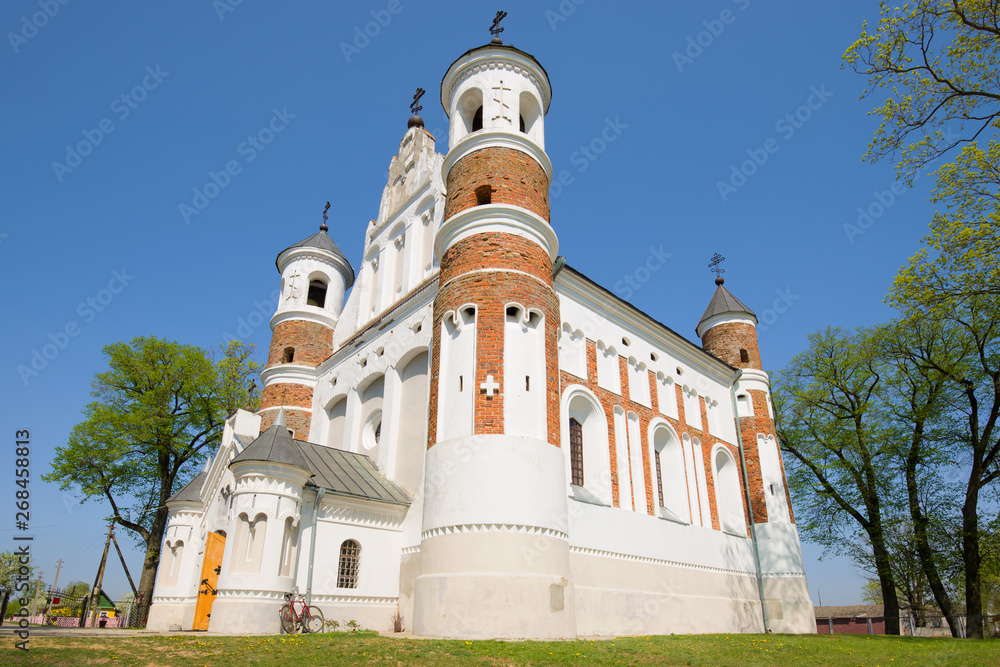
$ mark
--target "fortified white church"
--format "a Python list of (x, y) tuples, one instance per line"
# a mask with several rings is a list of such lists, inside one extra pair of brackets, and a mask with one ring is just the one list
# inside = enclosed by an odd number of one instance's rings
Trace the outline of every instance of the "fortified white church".
[(287, 591), (306, 591), (327, 617), (387, 631), (398, 608), (407, 631), (425, 636), (552, 638), (598, 635), (718, 632), (814, 632), (815, 624), (772, 417), (768, 376), (762, 370), (753, 315), (720, 281), (697, 328), (699, 347), (565, 265), (549, 215), (550, 161), (543, 148), (551, 88), (546, 72), (533, 56), (497, 40), (459, 56), (442, 79), (441, 101), (450, 119), (449, 152), (442, 156), (419, 116), (411, 117), (356, 270), (327, 234), (327, 228), (277, 254), (281, 287), (259, 413), (239, 411), (227, 422), (221, 446), (199, 475), (167, 503), (171, 513), (147, 628), (246, 633), (279, 633), (279, 608)]

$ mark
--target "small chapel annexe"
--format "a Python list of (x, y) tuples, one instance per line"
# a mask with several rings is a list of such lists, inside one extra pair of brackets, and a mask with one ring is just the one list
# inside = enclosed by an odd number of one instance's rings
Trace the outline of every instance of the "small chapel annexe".
[(227, 422), (221, 444), (201, 473), (167, 503), (171, 513), (148, 627), (247, 633), (279, 633), (278, 610), (288, 592), (302, 591), (331, 619), (354, 619), (367, 627), (387, 631), (398, 609), (408, 632), (435, 637), (548, 639), (593, 635), (816, 630), (771, 407), (769, 379), (760, 360), (755, 315), (725, 287), (721, 278), (696, 328), (698, 346), (590, 280), (558, 256), (558, 239), (548, 207), (552, 168), (543, 143), (551, 93), (548, 75), (535, 57), (495, 38), (452, 62), (441, 83), (440, 100), (450, 120), (447, 153), (441, 154), (418, 114), (421, 90), (391, 166), (376, 218), (368, 222), (357, 271), (329, 235), (325, 217), (319, 232), (278, 253), (281, 299), (271, 322), (272, 335), (259, 412), (237, 411)]

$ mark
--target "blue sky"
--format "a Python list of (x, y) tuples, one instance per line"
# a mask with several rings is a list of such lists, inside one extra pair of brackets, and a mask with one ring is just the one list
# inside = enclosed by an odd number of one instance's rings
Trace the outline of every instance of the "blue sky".
[[(0, 369), (7, 481), (12, 496), (14, 431), (31, 429), (34, 553), (49, 583), (58, 559), (64, 559), (60, 582), (93, 581), (102, 547), (106, 509), (41, 482), (54, 452), (81, 416), (94, 373), (104, 369), (103, 345), (150, 334), (211, 348), (236, 333), (266, 349), (270, 333), (256, 312), (267, 309), (280, 280), (273, 264), (277, 252), (316, 231), (325, 201), (332, 201), (330, 234), (357, 265), (366, 224), (376, 214), (389, 163), (406, 128), (414, 88), (425, 87), (423, 118), (445, 152), (447, 124), (439, 99), (440, 78), (458, 55), (489, 40), (490, 19), (500, 7), (508, 12), (503, 40), (535, 55), (549, 73), (554, 93), (546, 124), (546, 151), (566, 184), (552, 191), (552, 221), (568, 263), (690, 339), (714, 288), (707, 263), (715, 251), (725, 255), (726, 285), (759, 315), (761, 354), (768, 369), (779, 370), (805, 346), (808, 333), (830, 325), (852, 328), (892, 317), (882, 300), (897, 269), (916, 251), (934, 210), (926, 201), (931, 179), (895, 189), (893, 165), (861, 160), (876, 125), (859, 75), (842, 67), (841, 55), (879, 11), (873, 2), (824, 3), (750, 0), (620, 3), (562, 0), (489, 4), (405, 0), (341, 3), (211, 0), (148, 3), (12, 0), (0, 4), (0, 118), (0, 270), (11, 291), (1, 305), (7, 357)], [(816, 560), (820, 550), (806, 544), (807, 574), (814, 603), (859, 603), (860, 576), (845, 559)], [(119, 563), (110, 561), (104, 586), (115, 598), (129, 589)], [(653, 250), (672, 255), (660, 270), (648, 276), (639, 269)], [(137, 579), (143, 555), (119, 529), (130, 568)], [(0, 551), (13, 543), (13, 504), (0, 530)], [(210, 199), (194, 201), (215, 173), (220, 186)], [(871, 216), (851, 234), (862, 210)], [(185, 216), (181, 205), (204, 207)]]

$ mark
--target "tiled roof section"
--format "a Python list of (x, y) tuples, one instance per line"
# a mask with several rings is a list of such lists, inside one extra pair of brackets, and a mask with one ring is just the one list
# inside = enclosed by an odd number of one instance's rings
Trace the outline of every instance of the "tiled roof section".
[(208, 472), (202, 471), (178, 492), (168, 500), (168, 502), (179, 501), (201, 501), (200, 491)]
[(308, 469), (315, 474), (306, 485), (324, 488), (331, 493), (408, 506), (412, 501), (403, 490), (382, 475), (368, 456), (301, 441), (296, 441), (309, 465)]
[(715, 315), (726, 313), (746, 313), (756, 318), (755, 313), (728, 291), (723, 285), (719, 285), (716, 290), (703, 315), (699, 322), (699, 325)]
[(306, 486), (325, 489), (333, 494), (408, 506), (412, 501), (405, 492), (381, 474), (369, 457), (292, 438), (287, 428), (277, 423), (262, 434), (242, 452), (233, 459), (233, 463), (241, 461), (267, 461), (292, 465), (313, 473)]

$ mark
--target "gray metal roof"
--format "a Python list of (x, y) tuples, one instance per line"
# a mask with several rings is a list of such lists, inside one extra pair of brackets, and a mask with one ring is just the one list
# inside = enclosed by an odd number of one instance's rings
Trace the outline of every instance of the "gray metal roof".
[(201, 501), (200, 491), (208, 472), (203, 470), (193, 479), (166, 502), (181, 501)]
[(728, 291), (723, 285), (719, 284), (699, 322), (699, 326), (713, 316), (725, 313), (746, 313), (753, 316), (756, 320), (756, 314)]
[(355, 277), (354, 270), (346, 256), (333, 241), (326, 231), (321, 230), (315, 234), (292, 245), (281, 252), (278, 256), (279, 257), (285, 252), (297, 248), (314, 248), (331, 253), (340, 258), (350, 273), (347, 286), (349, 287), (353, 284)]
[(275, 424), (262, 434), (242, 452), (233, 459), (233, 463), (241, 461), (267, 461), (292, 465), (313, 473), (306, 486), (316, 488), (323, 488), (333, 494), (341, 495), (401, 505), (409, 505), (412, 499), (394, 483), (383, 476), (369, 457), (292, 438), (287, 428), (279, 424)]
[(279, 424), (275, 424), (269, 428), (233, 459), (232, 463), (243, 461), (266, 461), (291, 465), (306, 470), (310, 469), (287, 428)]
[(383, 476), (369, 457), (361, 454), (349, 452), (302, 441), (295, 441), (309, 464), (308, 469), (315, 475), (308, 481), (307, 486), (321, 487), (332, 493), (409, 506), (411, 500), (407, 494), (394, 483)]

